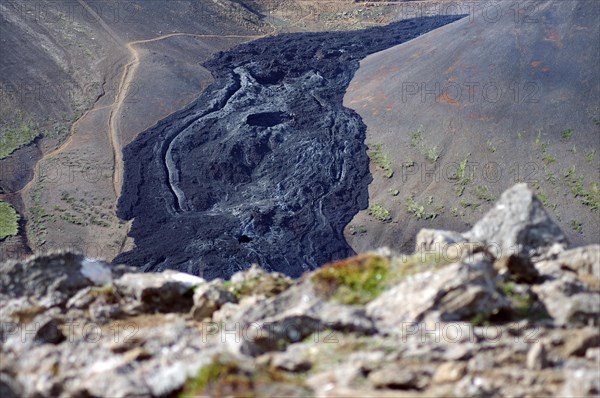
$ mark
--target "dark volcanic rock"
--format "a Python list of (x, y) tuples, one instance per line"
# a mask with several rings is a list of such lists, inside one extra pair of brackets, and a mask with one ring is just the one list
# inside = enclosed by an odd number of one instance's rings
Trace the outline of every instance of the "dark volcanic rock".
[(137, 248), (114, 259), (152, 271), (174, 268), (208, 278), (227, 277), (253, 263), (259, 263), (262, 267), (294, 276), (332, 260), (353, 254), (342, 234), (343, 228), (360, 209), (366, 208), (368, 200), (367, 186), (371, 180), (364, 141), (366, 128), (357, 113), (342, 106), (344, 93), (362, 57), (406, 41), (459, 18), (455, 17), (413, 19), (362, 31), (288, 34), (261, 39), (220, 54), (206, 64), (215, 78), (215, 83), (189, 107), (172, 115), (141, 135), (124, 150), (125, 182), (118, 206), (118, 216), (134, 220), (130, 234), (135, 240)]

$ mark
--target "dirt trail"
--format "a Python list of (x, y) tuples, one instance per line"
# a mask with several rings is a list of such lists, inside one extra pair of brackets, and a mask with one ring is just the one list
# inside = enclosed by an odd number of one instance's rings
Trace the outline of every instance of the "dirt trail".
[(109, 138), (113, 149), (114, 163), (113, 181), (114, 191), (117, 198), (120, 196), (123, 173), (123, 162), (119, 131), (120, 123), (120, 117), (123, 105), (129, 93), (129, 90), (140, 66), (140, 53), (134, 46), (159, 41), (170, 38), (183, 36), (197, 38), (227, 38), (256, 39), (270, 35), (226, 35), (204, 34), (182, 33), (170, 33), (150, 39), (139, 40), (126, 43), (126, 47), (131, 55), (131, 60), (125, 67), (117, 92), (113, 107), (109, 117)]
[(120, 195), (123, 173), (123, 165), (122, 150), (120, 142), (120, 116), (122, 112), (123, 106), (141, 63), (140, 53), (134, 46), (155, 42), (174, 37), (182, 36), (198, 38), (227, 38), (256, 39), (267, 36), (273, 33), (261, 35), (232, 35), (198, 34), (181, 32), (171, 33), (148, 39), (125, 42), (118, 35), (98, 14), (94, 9), (83, 0), (78, 0), (79, 4), (97, 21), (112, 39), (120, 46), (124, 47), (130, 53), (130, 61), (126, 64), (112, 104), (98, 108), (91, 108), (72, 124), (68, 139), (56, 149), (42, 156), (35, 167), (32, 179), (22, 188), (12, 194), (25, 194), (39, 177), (39, 165), (64, 151), (72, 142), (76, 127), (90, 112), (108, 108), (112, 108), (108, 119), (108, 137), (113, 153), (114, 164), (113, 171), (113, 188), (117, 201)]
[(56, 156), (62, 152), (71, 144), (73, 140), (74, 134), (79, 123), (92, 112), (102, 110), (113, 106), (111, 105), (107, 105), (97, 108), (91, 108), (84, 112), (80, 118), (78, 119), (71, 125), (69, 135), (67, 140), (59, 146), (50, 152), (42, 156), (38, 161), (33, 169), (33, 175), (29, 182), (19, 190), (12, 193), (9, 195), (22, 195), (27, 192), (28, 192), (31, 187), (35, 181), (39, 180), (39, 175), (40, 165), (44, 162)]

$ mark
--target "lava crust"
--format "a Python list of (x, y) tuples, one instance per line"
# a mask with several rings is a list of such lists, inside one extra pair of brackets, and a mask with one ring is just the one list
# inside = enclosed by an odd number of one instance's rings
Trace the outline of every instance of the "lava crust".
[(366, 128), (358, 114), (342, 105), (344, 93), (363, 57), (411, 39), (461, 18), (456, 16), (411, 19), (361, 31), (314, 33), (294, 33), (264, 38), (219, 54), (205, 65), (215, 77), (215, 83), (188, 107), (168, 117), (142, 134), (124, 149), (125, 171), (123, 188), (117, 209), (119, 217), (126, 220), (134, 219), (130, 234), (135, 240), (136, 248), (117, 257), (114, 262), (138, 266), (147, 271), (159, 271), (169, 268), (200, 275), (207, 279), (226, 277), (256, 262), (268, 270), (298, 276), (327, 262), (354, 254), (342, 235), (344, 227), (358, 211), (368, 205), (369, 163), (364, 143)]

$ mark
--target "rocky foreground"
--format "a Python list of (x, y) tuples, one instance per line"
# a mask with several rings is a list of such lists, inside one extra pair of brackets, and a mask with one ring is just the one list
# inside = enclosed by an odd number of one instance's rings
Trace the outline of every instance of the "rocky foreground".
[(599, 396), (600, 334), (597, 329), (600, 312), (600, 245), (567, 249), (567, 240), (526, 185), (520, 183), (504, 193), (494, 208), (467, 233), (423, 229), (418, 235), (416, 251), (411, 255), (395, 255), (384, 249), (324, 266), (295, 280), (254, 267), (234, 275), (229, 281), (217, 280), (207, 282), (198, 277), (170, 270), (159, 273), (139, 273), (136, 268), (113, 266), (72, 253), (63, 253), (0, 264), (1, 334), (0, 396), (257, 396), (300, 397), (309, 396), (362, 397)]

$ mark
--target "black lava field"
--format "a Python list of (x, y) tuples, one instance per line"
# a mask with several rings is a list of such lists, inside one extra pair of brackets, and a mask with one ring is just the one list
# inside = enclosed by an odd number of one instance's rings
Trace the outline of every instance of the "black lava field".
[(226, 278), (256, 262), (266, 269), (296, 276), (332, 260), (344, 258), (354, 253), (343, 237), (343, 229), (356, 213), (368, 206), (369, 163), (364, 142), (367, 129), (358, 114), (342, 106), (343, 96), (362, 58), (411, 39), (461, 18), (456, 16), (413, 19), (360, 31), (286, 34), (260, 39), (219, 54), (205, 65), (213, 74), (215, 82), (191, 105), (159, 122), (124, 149), (125, 171), (123, 189), (118, 205), (118, 217), (134, 221), (129, 235), (135, 239), (136, 248), (117, 257), (114, 262), (140, 267), (147, 271), (175, 269), (199, 275), (207, 279)]

